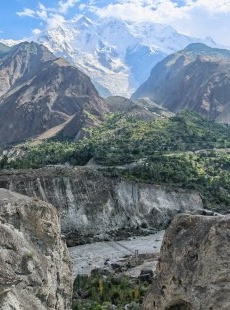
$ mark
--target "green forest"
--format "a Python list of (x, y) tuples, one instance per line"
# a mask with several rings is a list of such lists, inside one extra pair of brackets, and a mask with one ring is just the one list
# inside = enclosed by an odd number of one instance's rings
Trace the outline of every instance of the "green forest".
[(103, 124), (99, 127), (87, 130), (85, 138), (77, 142), (66, 141), (55, 139), (48, 140), (36, 145), (29, 141), (21, 146), (21, 156), (14, 159), (3, 156), (0, 162), (0, 168), (15, 168), (19, 169), (30, 168), (37, 168), (49, 165), (63, 164), (67, 163), (71, 165), (85, 165), (91, 158), (101, 171), (107, 175), (158, 184), (166, 184), (173, 186), (197, 190), (200, 192), (206, 207), (223, 212), (227, 212), (230, 199), (230, 126), (226, 124), (219, 124), (208, 120), (196, 113), (188, 111), (182, 111), (178, 115), (167, 118), (163, 117), (150, 121), (145, 121), (120, 114), (109, 114)]
[(139, 279), (133, 278), (128, 277), (123, 274), (113, 274), (103, 275), (94, 272), (90, 276), (86, 275), (78, 275), (74, 281), (73, 294), (73, 302), (72, 309), (75, 310), (102, 310), (113, 309), (122, 310), (124, 309), (137, 310), (141, 309), (141, 304), (143, 300), (144, 296), (150, 287), (150, 283), (146, 281), (140, 281)]

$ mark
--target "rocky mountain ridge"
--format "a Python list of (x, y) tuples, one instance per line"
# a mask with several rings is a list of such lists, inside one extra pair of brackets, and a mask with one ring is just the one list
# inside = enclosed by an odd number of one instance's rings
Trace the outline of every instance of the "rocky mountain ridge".
[(144, 22), (138, 23), (115, 18), (109, 18), (91, 19), (86, 16), (82, 16), (74, 21), (65, 23), (31, 38), (33, 40), (44, 45), (58, 57), (64, 57), (90, 77), (100, 94), (107, 98), (110, 95), (119, 95), (128, 97), (148, 78), (151, 68), (158, 62), (171, 53), (183, 48), (193, 42), (203, 42), (211, 46), (217, 46), (211, 39), (203, 39), (193, 38), (180, 34), (168, 25), (159, 24), (152, 22)]
[(11, 48), (3, 53), (0, 59), (0, 138), (0, 147), (11, 144), (18, 143), (26, 139), (37, 137), (43, 134), (45, 138), (61, 132), (62, 136), (71, 136), (72, 139), (78, 138), (83, 135), (82, 127), (93, 126), (102, 120), (102, 115), (106, 109), (102, 100), (88, 77), (76, 68), (72, 66), (65, 60), (61, 58), (57, 58), (43, 46), (36, 43), (25, 42)]
[(230, 51), (222, 49), (212, 48), (199, 43), (189, 45), (184, 49), (167, 57), (155, 66), (152, 70), (149, 79), (133, 94), (132, 99), (136, 99), (140, 97), (148, 97), (155, 101), (159, 104), (173, 112), (177, 112), (184, 109), (192, 110), (204, 115), (208, 118), (223, 122), (230, 123), (230, 94), (229, 90), (230, 80)]

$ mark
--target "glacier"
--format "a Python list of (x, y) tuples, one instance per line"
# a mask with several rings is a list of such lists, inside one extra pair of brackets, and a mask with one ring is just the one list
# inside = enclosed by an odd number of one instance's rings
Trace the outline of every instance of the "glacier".
[[(201, 42), (213, 47), (217, 47), (215, 43), (211, 38), (203, 39), (193, 38), (179, 33), (170, 26), (151, 22), (133, 22), (111, 17), (103, 18), (92, 20), (85, 16), (81, 16), (73, 20), (67, 21), (63, 24), (51, 29), (41, 32), (40, 34), (29, 39), (44, 45), (58, 57), (64, 57), (73, 65), (77, 67), (89, 76), (102, 97), (107, 97), (111, 95), (118, 95), (128, 97), (149, 77), (151, 69), (166, 56), (185, 47), (190, 43)], [(0, 41), (11, 46), (15, 41), (5, 40), (0, 40)]]

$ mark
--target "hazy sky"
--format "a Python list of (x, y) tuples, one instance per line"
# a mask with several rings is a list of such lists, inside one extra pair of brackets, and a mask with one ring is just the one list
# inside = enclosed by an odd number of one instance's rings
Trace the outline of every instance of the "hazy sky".
[(90, 0), (86, 1), (80, 0), (0, 0), (0, 38), (7, 39), (22, 39), (38, 33), (43, 30), (65, 22), (65, 20), (71, 20), (82, 14), (92, 17), (108, 17), (106, 16), (120, 17), (126, 20), (145, 21), (151, 21), (170, 25), (181, 33), (201, 38), (207, 37), (211, 37), (218, 43), (225, 45), (230, 46), (230, 0), (113, 0)]

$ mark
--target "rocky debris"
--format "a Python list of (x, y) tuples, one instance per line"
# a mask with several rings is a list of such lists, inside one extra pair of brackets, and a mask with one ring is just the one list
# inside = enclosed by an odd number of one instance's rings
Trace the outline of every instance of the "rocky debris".
[(230, 50), (212, 48), (200, 43), (195, 43), (187, 46), (186, 48), (167, 57), (156, 65), (152, 70), (150, 76), (146, 82), (142, 84), (132, 97), (132, 100), (143, 97), (148, 97), (164, 107), (175, 113), (181, 110), (186, 109), (195, 111), (209, 118), (222, 122), (229, 123), (230, 119), (229, 97), (230, 95)]
[(140, 273), (139, 278), (141, 281), (146, 281), (150, 283), (152, 282), (153, 275), (153, 271), (151, 267), (145, 267), (143, 268), (142, 268)]
[(153, 278), (157, 263), (159, 258), (159, 254), (158, 251), (154, 252), (155, 253), (150, 252), (142, 254), (139, 255), (139, 259), (135, 262), (137, 262), (137, 264), (125, 272), (126, 275), (132, 277), (138, 278), (145, 281), (145, 277), (143, 276), (142, 278), (141, 274), (149, 274), (148, 279), (149, 282), (152, 282), (152, 278)]
[(67, 310), (71, 309), (72, 280), (71, 267), (72, 263), (65, 243), (61, 237), (59, 220), (57, 210), (51, 205), (34, 198), (30, 198), (4, 189), (0, 189), (0, 263), (0, 310), (20, 309), (27, 310)]
[(230, 249), (229, 245), (230, 235), (230, 216), (194, 216), (183, 214), (175, 217), (165, 234), (155, 277), (151, 290), (145, 301), (143, 309), (146, 310), (211, 310), (217, 309), (226, 310), (230, 309), (230, 275), (229, 271), (230, 265)]
[[(156, 261), (157, 261), (163, 237), (164, 230), (153, 235), (136, 237), (131, 240), (123, 240), (118, 243), (113, 241), (105, 242), (99, 242), (72, 247), (69, 248), (70, 254), (73, 260), (73, 271), (74, 277), (78, 274), (90, 274), (92, 270), (96, 269), (113, 271), (112, 266), (116, 266), (124, 271), (127, 276), (136, 278), (140, 275), (141, 269), (147, 266), (152, 266), (153, 272), (155, 269)], [(138, 258), (135, 257), (135, 250), (138, 250)]]
[(66, 237), (69, 246), (79, 245), (88, 242), (92, 242), (106, 240), (120, 240), (135, 235), (148, 234), (165, 229), (176, 214), (183, 212), (192, 213), (196, 213), (203, 209), (202, 200), (198, 193), (194, 191), (170, 187), (139, 183), (131, 181), (106, 177), (103, 174), (92, 167), (51, 167), (35, 170), (31, 170), (0, 172), (0, 186), (28, 196), (39, 198), (54, 205), (60, 211), (62, 232)]

